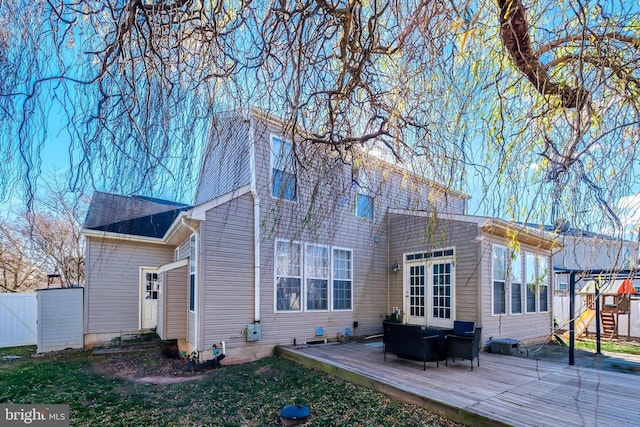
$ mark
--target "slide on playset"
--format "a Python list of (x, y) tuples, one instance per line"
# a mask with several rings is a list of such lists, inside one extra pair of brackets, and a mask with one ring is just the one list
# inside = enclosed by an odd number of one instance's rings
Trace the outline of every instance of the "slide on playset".
[[(581, 314), (576, 320), (574, 325), (575, 329), (575, 337), (582, 335), (587, 329), (595, 317), (595, 310), (591, 309), (585, 309)], [(567, 330), (559, 331), (555, 335), (561, 342), (566, 343), (569, 341), (570, 336), (570, 332), (567, 328)]]

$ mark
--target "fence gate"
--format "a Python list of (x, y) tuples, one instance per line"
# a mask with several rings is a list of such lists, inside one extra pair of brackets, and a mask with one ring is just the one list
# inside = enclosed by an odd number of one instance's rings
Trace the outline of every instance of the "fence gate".
[(0, 293), (0, 348), (17, 346), (32, 345), (37, 344), (37, 310), (36, 293)]
[(38, 318), (37, 352), (40, 353), (61, 350), (70, 348), (75, 349), (83, 348), (84, 344), (83, 303), (83, 287), (71, 288), (43, 289), (36, 292), (37, 296)]

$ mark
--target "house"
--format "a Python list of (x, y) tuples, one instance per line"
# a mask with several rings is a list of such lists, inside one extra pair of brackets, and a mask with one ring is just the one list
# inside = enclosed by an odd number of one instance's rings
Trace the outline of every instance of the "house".
[[(601, 270), (620, 271), (634, 269), (638, 263), (638, 242), (617, 238), (605, 234), (569, 227), (558, 234), (557, 240), (562, 246), (562, 250), (557, 251), (553, 257), (553, 270), (558, 273), (554, 293), (560, 296), (568, 294), (569, 273), (561, 273), (565, 271), (597, 271)], [(553, 227), (546, 226), (547, 230), (551, 232)], [(624, 279), (620, 279), (617, 283), (618, 287)]]
[[(216, 115), (212, 120), (193, 207), (158, 200), (95, 194), (83, 231), (86, 238), (86, 343), (97, 346), (123, 334), (134, 334), (154, 328), (162, 339), (177, 339), (181, 349), (199, 351), (206, 359), (213, 344), (226, 342), (227, 360), (239, 362), (270, 355), (275, 345), (333, 340), (342, 335), (366, 336), (380, 333), (384, 317), (396, 310), (405, 322), (450, 328), (454, 319), (470, 320), (483, 325), (483, 341), (502, 336), (526, 341), (544, 339), (551, 331), (548, 267), (555, 241), (546, 233), (499, 220), (465, 214), (468, 196), (378, 159), (357, 152), (349, 163), (327, 145), (292, 143), (284, 124), (257, 110)], [(149, 204), (149, 212), (139, 212), (141, 202)], [(156, 304), (156, 318), (146, 312)]]

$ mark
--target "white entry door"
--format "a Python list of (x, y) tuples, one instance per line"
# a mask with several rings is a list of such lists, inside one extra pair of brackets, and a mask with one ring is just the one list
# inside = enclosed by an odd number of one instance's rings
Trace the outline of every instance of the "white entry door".
[(151, 329), (157, 326), (158, 294), (159, 286), (158, 275), (155, 269), (149, 269), (143, 268), (141, 272), (141, 329)]
[(455, 316), (455, 300), (454, 265), (453, 260), (424, 260), (416, 262), (412, 262), (405, 265), (405, 310), (407, 323), (429, 326), (452, 327)]

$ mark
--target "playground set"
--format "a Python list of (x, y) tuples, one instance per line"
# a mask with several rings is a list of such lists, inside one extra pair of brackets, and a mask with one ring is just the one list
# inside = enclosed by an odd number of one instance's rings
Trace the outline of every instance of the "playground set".
[[(618, 338), (620, 334), (620, 320), (626, 320), (626, 336), (631, 339), (632, 329), (631, 319), (632, 301), (640, 301), (640, 296), (628, 277), (616, 288), (616, 283), (613, 279), (603, 283), (598, 280), (589, 280), (585, 286), (578, 292), (581, 302), (578, 312), (580, 313), (575, 319), (574, 333), (576, 337), (584, 335), (589, 335), (591, 326), (596, 318), (596, 314), (600, 312), (599, 321), (603, 338), (608, 339)], [(557, 328), (555, 332), (556, 337), (566, 343), (570, 338), (570, 329)], [(570, 319), (566, 319), (562, 324), (568, 326)]]

